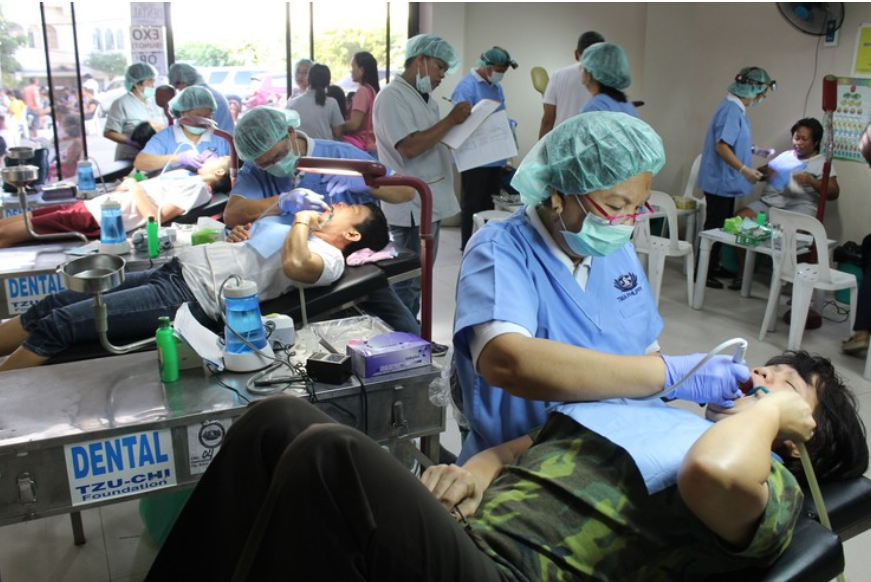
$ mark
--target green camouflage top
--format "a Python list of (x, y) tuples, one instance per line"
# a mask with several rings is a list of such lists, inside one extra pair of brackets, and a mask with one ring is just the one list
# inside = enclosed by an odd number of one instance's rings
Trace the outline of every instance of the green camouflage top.
[(698, 580), (712, 573), (770, 564), (789, 544), (802, 501), (802, 493), (794, 477), (774, 459), (769, 480), (769, 501), (752, 542), (744, 549), (731, 547), (699, 521), (682, 502), (675, 485), (650, 496), (636, 466), (626, 451), (562, 414), (554, 413), (534, 438), (536, 444), (496, 480), (487, 491), (478, 512), (470, 521), (472, 539), (504, 569), (509, 579), (537, 582), (572, 580), (621, 581)]

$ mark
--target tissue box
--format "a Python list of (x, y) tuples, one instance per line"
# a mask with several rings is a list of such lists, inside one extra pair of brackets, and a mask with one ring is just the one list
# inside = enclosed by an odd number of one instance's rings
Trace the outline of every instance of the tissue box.
[(352, 368), (357, 375), (367, 378), (397, 372), (413, 368), (425, 366), (431, 364), (431, 343), (407, 332), (390, 332), (375, 336), (368, 340), (362, 341), (350, 341), (346, 347), (346, 354), (351, 358)]

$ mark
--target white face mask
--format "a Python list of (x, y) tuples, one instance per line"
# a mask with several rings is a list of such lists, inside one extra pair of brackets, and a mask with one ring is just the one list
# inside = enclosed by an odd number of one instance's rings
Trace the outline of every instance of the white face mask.
[(489, 83), (494, 84), (499, 83), (504, 77), (504, 73), (496, 71), (491, 71), (489, 78)]
[(432, 90), (432, 81), (429, 75), (428, 70), (428, 58), (423, 62), (425, 62), (425, 66), (426, 76), (421, 76), (419, 72), (416, 75), (416, 87), (419, 92), (423, 94), (429, 94)]

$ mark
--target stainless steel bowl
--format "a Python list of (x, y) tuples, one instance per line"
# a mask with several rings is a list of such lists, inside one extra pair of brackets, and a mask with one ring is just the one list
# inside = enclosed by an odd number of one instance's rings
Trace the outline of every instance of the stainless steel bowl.
[(92, 295), (110, 290), (124, 282), (124, 268), (126, 263), (124, 259), (118, 256), (110, 254), (93, 254), (74, 259), (61, 266), (59, 270), (66, 286), (70, 290)]
[(13, 166), (2, 168), (2, 180), (7, 183), (16, 187), (23, 187), (37, 179), (39, 174), (39, 167), (30, 165), (22, 165), (18, 166)]
[(34, 157), (34, 149), (30, 147), (18, 146), (20, 147), (14, 147), (8, 148), (6, 155), (7, 158), (17, 160), (28, 160)]

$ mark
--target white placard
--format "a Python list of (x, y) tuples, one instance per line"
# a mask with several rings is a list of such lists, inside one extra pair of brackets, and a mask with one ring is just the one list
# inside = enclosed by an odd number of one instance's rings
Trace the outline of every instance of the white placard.
[(188, 426), (188, 453), (190, 474), (194, 475), (204, 473), (208, 467), (211, 461), (218, 452), (232, 423), (232, 419), (226, 419), (208, 420)]
[(163, 429), (136, 433), (68, 445), (64, 447), (67, 472), (72, 505), (79, 505), (139, 494), (144, 492), (176, 485), (176, 479), (171, 430)]
[(165, 75), (167, 71), (163, 28), (150, 26), (131, 26), (130, 32), (131, 46), (131, 54), (133, 62), (144, 62), (154, 66), (160, 75)]
[(165, 26), (165, 11), (163, 2), (130, 2), (131, 10), (131, 26), (154, 26), (161, 27)]
[(66, 289), (60, 273), (44, 273), (42, 274), (27, 275), (8, 278), (4, 280), (7, 308), (8, 314), (21, 314), (41, 300), (50, 294), (62, 291)]

